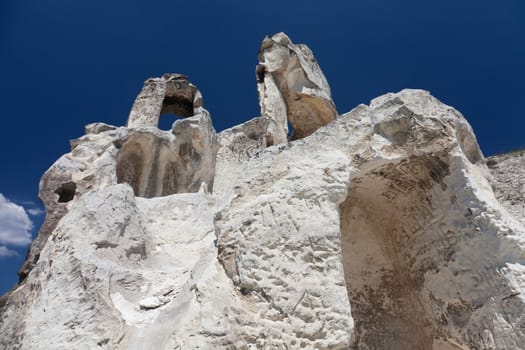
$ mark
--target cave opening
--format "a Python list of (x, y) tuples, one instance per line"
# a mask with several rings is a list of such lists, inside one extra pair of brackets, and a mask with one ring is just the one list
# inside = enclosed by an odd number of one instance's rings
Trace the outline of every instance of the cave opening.
[(76, 184), (73, 182), (69, 182), (62, 184), (59, 188), (55, 190), (55, 194), (59, 195), (57, 201), (60, 203), (66, 203), (72, 200), (74, 197), (76, 189)]
[(371, 170), (362, 172), (353, 178), (347, 197), (340, 207), (340, 223), (343, 261), (346, 285), (355, 325), (355, 347), (360, 348), (403, 350), (407, 349), (424, 350), (431, 349), (438, 334), (436, 318), (429, 312), (421, 293), (423, 286), (425, 272), (435, 268), (432, 261), (423, 258), (429, 249), (438, 249), (432, 245), (435, 237), (443, 234), (433, 226), (432, 194), (444, 186), (442, 179), (449, 170), (439, 159), (414, 156), (394, 163), (382, 164)]

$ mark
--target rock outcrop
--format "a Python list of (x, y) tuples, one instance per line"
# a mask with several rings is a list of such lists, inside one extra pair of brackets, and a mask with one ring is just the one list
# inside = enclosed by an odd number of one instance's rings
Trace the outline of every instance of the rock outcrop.
[(331, 122), (338, 116), (327, 81), (310, 49), (304, 44), (294, 45), (285, 33), (278, 33), (270, 38), (266, 37), (262, 42), (259, 52), (259, 64), (256, 68), (257, 84), (262, 116), (269, 119), (270, 123), (268, 133), (271, 139), (271, 144), (284, 143), (288, 137), (288, 122), (292, 126), (293, 131), (290, 136), (291, 139), (299, 139), (311, 134), (320, 127)]
[[(87, 126), (86, 135), (72, 142), (72, 151), (60, 158), (43, 177), (40, 191), (49, 216), (32, 248), (20, 283), (0, 301), (0, 347), (31, 349), (97, 348), (102, 349), (432, 349), (520, 349), (525, 342), (525, 230), (523, 223), (523, 199), (515, 194), (522, 177), (503, 178), (511, 173), (524, 174), (522, 157), (484, 159), (470, 125), (459, 112), (419, 89), (387, 94), (338, 117), (325, 79), (307, 47), (293, 44), (283, 33), (263, 41), (258, 76), (262, 116), (216, 134), (208, 113), (196, 102), (197, 90), (184, 78), (186, 90), (168, 95), (184, 95), (187, 118), (176, 121), (169, 132), (155, 128), (169, 89), (145, 88), (154, 81), (167, 86), (169, 79), (148, 80), (133, 108), (127, 127), (114, 127), (100, 123)], [(287, 122), (295, 131), (288, 141)]]
[[(27, 255), (26, 260), (19, 272), (20, 280), (25, 278), (39, 259), (41, 250), (62, 217), (66, 214), (73, 203), (86, 192), (98, 190), (111, 184), (128, 183), (136, 196), (149, 198), (177, 193), (197, 192), (203, 183), (210, 192), (213, 187), (216, 154), (218, 149), (217, 136), (209, 113), (202, 105), (202, 99), (196, 87), (187, 81), (187, 77), (177, 74), (165, 74), (163, 78), (149, 78), (134, 104), (127, 123), (133, 127), (117, 127), (101, 123), (94, 123), (86, 126), (84, 136), (71, 141), (71, 152), (59, 158), (43, 176), (40, 183), (39, 196), (46, 209), (45, 221)], [(170, 132), (157, 129), (157, 125), (163, 101), (147, 100), (144, 92), (153, 86), (163, 86), (162, 91), (174, 91), (170, 84), (178, 84), (192, 93), (197, 102), (192, 110), (193, 115), (188, 115), (183, 119), (175, 121)], [(156, 111), (152, 114), (146, 114), (151, 109)], [(176, 96), (175, 91), (168, 96)]]
[(490, 179), (497, 199), (508, 211), (515, 219), (525, 225), (525, 178), (524, 174), (525, 164), (525, 150), (520, 150), (505, 154), (498, 155), (487, 158), (486, 163), (493, 177)]

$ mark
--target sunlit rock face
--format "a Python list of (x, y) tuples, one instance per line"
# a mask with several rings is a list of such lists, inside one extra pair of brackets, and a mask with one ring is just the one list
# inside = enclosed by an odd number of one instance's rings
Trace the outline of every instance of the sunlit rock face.
[(514, 152), (494, 156), (487, 158), (486, 163), (492, 175), (491, 181), (497, 199), (508, 211), (515, 219), (521, 221), (522, 224), (525, 224), (525, 177), (523, 174), (525, 167), (525, 150), (519, 150)]
[[(19, 272), (20, 280), (25, 278), (39, 259), (40, 252), (57, 224), (77, 199), (87, 192), (98, 190), (112, 184), (123, 183), (130, 185), (135, 196), (150, 198), (178, 193), (197, 192), (203, 184), (208, 191), (212, 191), (214, 178), (216, 154), (218, 149), (217, 136), (209, 113), (202, 105), (202, 97), (196, 87), (187, 81), (187, 77), (177, 74), (166, 74), (161, 78), (148, 79), (134, 104), (127, 123), (134, 127), (117, 127), (101, 123), (94, 123), (86, 126), (84, 136), (71, 141), (71, 152), (59, 158), (43, 176), (40, 183), (39, 195), (46, 209), (46, 217), (37, 237), (31, 246), (24, 264)], [(159, 118), (166, 108), (183, 115), (181, 105), (187, 113), (193, 113), (175, 121), (170, 131), (164, 131), (157, 128)], [(166, 97), (158, 100), (146, 98), (144, 92), (151, 88), (153, 83), (163, 86), (163, 93)]]
[[(48, 216), (21, 272), (21, 282), (0, 300), (0, 348), (47, 349), (406, 349), (426, 350), (479, 349), (520, 349), (525, 342), (525, 236), (522, 194), (524, 168), (521, 153), (484, 159), (471, 128), (461, 114), (420, 89), (386, 94), (337, 117), (327, 83), (316, 64), (302, 62), (312, 54), (280, 33), (262, 43), (258, 85), (261, 96), (261, 116), (216, 134), (198, 91), (184, 76), (173, 74), (147, 81), (135, 102), (126, 128), (99, 123), (87, 125), (85, 135), (71, 142), (73, 151), (61, 157), (42, 177), (40, 192)], [(158, 117), (167, 109), (181, 117), (168, 132), (157, 129)], [(289, 121), (296, 134), (286, 135)]]
[(293, 129), (289, 138), (294, 139), (302, 138), (311, 134), (321, 126), (328, 124), (336, 118), (337, 114), (328, 83), (313, 54), (307, 46), (302, 44), (294, 45), (285, 33), (278, 33), (270, 38), (266, 37), (262, 42), (259, 52), (259, 64), (256, 69), (261, 115), (269, 119), (272, 123), (269, 133), (272, 137), (272, 144), (286, 142), (289, 122)]

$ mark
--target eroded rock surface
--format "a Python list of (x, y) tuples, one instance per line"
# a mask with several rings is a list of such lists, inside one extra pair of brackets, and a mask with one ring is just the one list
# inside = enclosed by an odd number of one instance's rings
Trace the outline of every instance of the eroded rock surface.
[[(45, 349), (93, 348), (104, 349), (409, 349), (423, 350), (482, 349), (520, 349), (525, 342), (525, 233), (522, 202), (518, 196), (523, 170), (521, 156), (485, 160), (469, 124), (460, 113), (421, 90), (405, 90), (381, 96), (339, 117), (321, 125), (304, 138), (276, 144), (268, 114), (215, 134), (208, 114), (199, 106), (192, 116), (175, 122), (171, 131), (160, 131), (154, 126), (141, 124), (131, 128), (94, 124), (86, 128), (87, 135), (72, 141), (72, 152), (60, 158), (42, 178), (41, 193), (49, 216), (33, 246), (22, 282), (0, 300), (0, 348)], [(290, 47), (284, 35), (273, 36), (268, 52)], [(273, 74), (266, 73), (264, 81), (276, 82)]]
[(134, 103), (129, 116), (127, 126), (130, 128), (139, 127), (158, 126), (159, 118), (161, 114), (170, 113), (183, 117), (189, 117), (197, 113), (198, 109), (202, 107), (202, 97), (198, 89), (192, 84), (191, 84), (186, 76), (179, 74), (166, 74), (160, 78), (151, 78), (145, 81), (143, 88)]
[(521, 150), (505, 154), (494, 156), (487, 158), (486, 163), (493, 177), (491, 179), (496, 197), (501, 204), (505, 207), (514, 218), (525, 224), (525, 150)]
[[(184, 76), (176, 74), (167, 74), (162, 78), (155, 78), (147, 81), (162, 81), (167, 89), (173, 89), (170, 84), (180, 83), (184, 91), (195, 93), (194, 115), (175, 121), (171, 131), (158, 130), (157, 124), (147, 124), (154, 121), (146, 117), (147, 122), (140, 118), (133, 120), (137, 107), (135, 102), (128, 124), (135, 124), (134, 128), (112, 126), (104, 123), (93, 123), (85, 127), (86, 135), (71, 141), (71, 152), (59, 158), (44, 175), (40, 181), (39, 196), (46, 209), (45, 221), (27, 254), (26, 261), (19, 271), (20, 281), (25, 278), (39, 259), (41, 250), (58, 223), (77, 199), (87, 192), (98, 190), (112, 184), (129, 183), (136, 196), (149, 198), (177, 193), (197, 192), (203, 183), (208, 191), (212, 191), (215, 172), (215, 163), (218, 146), (217, 137), (209, 112), (202, 107), (202, 100), (198, 91)], [(152, 107), (155, 101), (144, 102), (143, 107)], [(140, 102), (144, 91), (137, 98)], [(173, 96), (176, 92), (171, 92), (168, 96)]]
[(337, 112), (333, 103), (329, 86), (312, 52), (307, 46), (302, 44), (294, 45), (285, 33), (278, 33), (270, 38), (266, 37), (262, 42), (259, 53), (259, 64), (256, 69), (260, 104), (261, 108), (261, 115), (268, 118), (272, 123), (269, 127), (269, 134), (272, 138), (272, 145), (287, 142), (288, 121), (293, 129), (292, 139), (299, 139), (311, 134), (321, 126), (328, 124), (337, 117)]
[(196, 192), (204, 181), (211, 192), (213, 186), (217, 140), (209, 114), (204, 110), (199, 115), (176, 121), (173, 126), (172, 133), (155, 130), (147, 130), (135, 131), (122, 141), (118, 141), (117, 145), (120, 149), (116, 161), (116, 169), (117, 183), (129, 183), (137, 196), (149, 198), (177, 193)]

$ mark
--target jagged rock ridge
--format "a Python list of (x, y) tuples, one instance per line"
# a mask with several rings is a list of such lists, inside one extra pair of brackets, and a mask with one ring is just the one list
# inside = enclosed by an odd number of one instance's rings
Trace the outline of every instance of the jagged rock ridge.
[[(525, 342), (525, 320), (522, 312), (525, 301), (525, 230), (523, 226), (523, 202), (515, 195), (501, 206), (494, 196), (505, 199), (513, 190), (501, 185), (515, 183), (496, 170), (491, 175), (469, 124), (459, 112), (418, 89), (387, 94), (338, 117), (327, 83), (310, 50), (280, 33), (263, 41), (256, 70), (262, 116), (216, 134), (197, 88), (178, 73), (147, 80), (132, 108), (126, 128), (97, 123), (86, 126), (86, 135), (72, 142), (72, 151), (59, 159), (41, 179), (40, 194), (47, 211), (46, 220), (20, 273), (21, 281), (0, 302), (0, 345), (5, 348), (42, 349), (90, 348), (109, 349), (220, 349), (519, 349)], [(182, 116), (168, 132), (157, 129), (158, 117), (168, 111)], [(492, 170), (511, 161), (513, 172), (524, 174), (522, 158), (486, 161)]]

